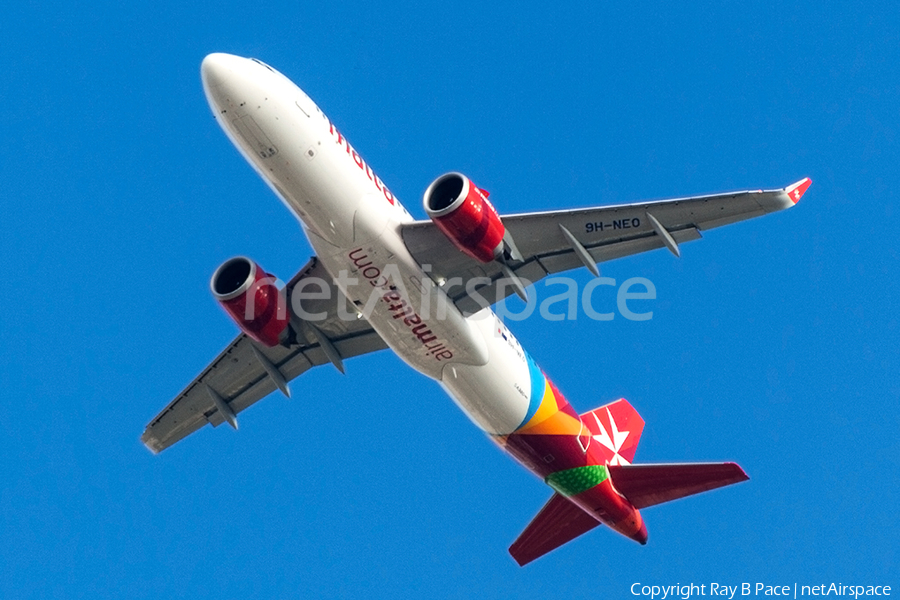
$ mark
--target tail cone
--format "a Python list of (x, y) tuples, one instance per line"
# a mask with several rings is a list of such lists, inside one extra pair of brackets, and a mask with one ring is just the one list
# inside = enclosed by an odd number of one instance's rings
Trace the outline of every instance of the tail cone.
[(631, 537), (634, 540), (638, 542), (642, 545), (646, 545), (648, 540), (648, 534), (646, 526), (644, 523), (642, 523), (640, 529), (634, 533)]

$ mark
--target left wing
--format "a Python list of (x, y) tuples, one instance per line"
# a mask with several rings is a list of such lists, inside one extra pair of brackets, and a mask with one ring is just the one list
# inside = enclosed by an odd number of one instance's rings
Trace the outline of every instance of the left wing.
[[(521, 261), (510, 261), (508, 264), (514, 275), (533, 284), (547, 275), (610, 260), (665, 247), (678, 254), (680, 243), (699, 239), (701, 231), (782, 210), (794, 206), (812, 182), (808, 177), (783, 189), (746, 191), (629, 204), (503, 216), (502, 221), (522, 257)], [(402, 225), (401, 233), (408, 249), (421, 265), (431, 265), (434, 280), (448, 282), (447, 293), (461, 310), (474, 313), (481, 308), (480, 300), (467, 292), (467, 283), (475, 278), (484, 278), (477, 284), (468, 287), (494, 304), (514, 291), (511, 285), (497, 285), (505, 276), (499, 262), (481, 263), (457, 250), (446, 236), (429, 220)]]
[(292, 298), (291, 290), (304, 278), (314, 277), (332, 287), (329, 299), (303, 299), (303, 308), (310, 314), (325, 312), (327, 317), (311, 326), (292, 313), (291, 322), (297, 334), (297, 340), (290, 347), (278, 346), (269, 348), (256, 343), (243, 333), (239, 335), (163, 410), (147, 426), (140, 440), (154, 453), (162, 451), (208, 423), (215, 427), (226, 422), (237, 428), (236, 415), (278, 388), (288, 394), (287, 382), (313, 367), (331, 362), (343, 371), (342, 359), (386, 348), (386, 344), (364, 318), (346, 320), (338, 318), (336, 303), (346, 300), (318, 259), (314, 258), (287, 285), (286, 296)]

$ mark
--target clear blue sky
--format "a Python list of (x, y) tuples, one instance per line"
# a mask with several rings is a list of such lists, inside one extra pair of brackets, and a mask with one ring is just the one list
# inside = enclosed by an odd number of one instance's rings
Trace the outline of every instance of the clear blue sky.
[[(8, 276), (0, 305), (0, 598), (629, 597), (631, 583), (900, 584), (897, 511), (900, 446), (896, 187), (900, 126), (900, 16), (894, 3), (714, 3), (698, 8), (648, 3), (567, 3), (563, 10), (544, 2), (493, 9), (480, 3), (217, 3), (199, 11), (190, 3), (12, 3), (0, 21), (2, 124), (0, 252)], [(200, 86), (199, 61), (213, 50), (258, 57), (284, 72), (309, 93), (412, 212), (421, 217), (420, 193), (441, 172), (460, 169), (488, 191), (502, 213), (782, 186), (809, 175), (815, 182), (796, 209), (705, 234), (677, 259), (663, 250), (602, 265), (610, 278), (649, 277), (658, 288), (652, 321), (548, 322), (534, 318), (511, 327), (575, 407), (583, 411), (626, 396), (647, 421), (638, 462), (736, 460), (751, 474), (749, 483), (643, 511), (651, 536), (646, 548), (601, 528), (522, 570), (505, 551), (551, 492), (495, 448), (437, 387), (386, 352), (348, 361), (346, 377), (323, 367), (292, 383), (294, 400), (271, 396), (242, 415), (240, 432), (208, 428), (155, 457), (137, 440), (145, 425), (237, 332), (208, 294), (208, 278), (220, 261), (247, 253), (286, 280), (312, 253), (297, 224), (234, 150), (212, 118)]]

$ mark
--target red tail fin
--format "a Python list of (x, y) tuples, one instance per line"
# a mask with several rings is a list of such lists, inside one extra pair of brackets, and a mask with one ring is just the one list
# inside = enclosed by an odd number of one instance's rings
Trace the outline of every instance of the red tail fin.
[(581, 415), (582, 420), (590, 431), (593, 439), (591, 443), (592, 453), (603, 458), (605, 463), (612, 465), (630, 464), (633, 460), (644, 425), (644, 421), (633, 407), (624, 398), (588, 412)]

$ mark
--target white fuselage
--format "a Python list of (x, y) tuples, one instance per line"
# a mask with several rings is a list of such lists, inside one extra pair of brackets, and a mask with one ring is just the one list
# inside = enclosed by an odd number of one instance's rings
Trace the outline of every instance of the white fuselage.
[(428, 274), (428, 266), (418, 264), (407, 249), (400, 234), (400, 226), (414, 219), (312, 100), (286, 77), (259, 61), (225, 54), (212, 54), (203, 61), (202, 74), (205, 92), (218, 122), (238, 149), (302, 223), (317, 255), (347, 298), (356, 305), (387, 344), (410, 366), (440, 383), (471, 419), (489, 434), (509, 434), (518, 428), (542, 397), (544, 388), (532, 390), (536, 367), (512, 335), (489, 308), (465, 318)]

